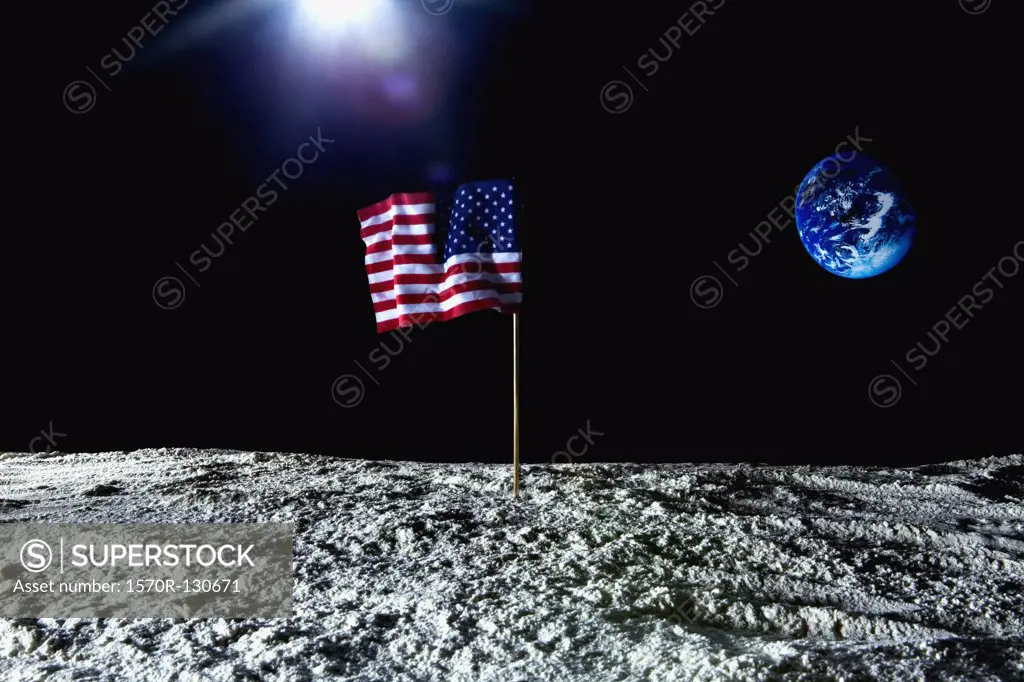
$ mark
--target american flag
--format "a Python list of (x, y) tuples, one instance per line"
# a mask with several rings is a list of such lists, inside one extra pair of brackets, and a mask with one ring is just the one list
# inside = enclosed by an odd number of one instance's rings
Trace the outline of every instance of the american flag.
[[(517, 312), (521, 303), (521, 254), (513, 218), (513, 184), (507, 180), (490, 180), (461, 184), (450, 199), (437, 197), (432, 192), (394, 194), (382, 201), (358, 211), (362, 238), (366, 246), (365, 264), (379, 333), (426, 322), (450, 320), (470, 312), (492, 309), (505, 313)], [(447, 217), (443, 264), (439, 261), (437, 251), (438, 236), (436, 216)]]

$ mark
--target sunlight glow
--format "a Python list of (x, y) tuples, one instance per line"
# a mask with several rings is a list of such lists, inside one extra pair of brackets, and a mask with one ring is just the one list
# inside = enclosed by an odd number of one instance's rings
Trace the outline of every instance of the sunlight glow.
[(299, 0), (300, 8), (304, 18), (310, 27), (323, 31), (340, 31), (364, 28), (382, 19), (388, 10), (386, 0)]

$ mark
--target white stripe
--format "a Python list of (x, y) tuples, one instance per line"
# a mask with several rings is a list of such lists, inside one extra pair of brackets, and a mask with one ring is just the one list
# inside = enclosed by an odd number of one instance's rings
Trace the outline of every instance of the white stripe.
[[(522, 263), (522, 252), (509, 252), (507, 253), (481, 254), (460, 254), (447, 259), (444, 264), (444, 271), (456, 265), (475, 263), (485, 264), (490, 263)], [(366, 264), (391, 259), (394, 253), (409, 254), (427, 254), (436, 253), (436, 247), (432, 244), (419, 244), (415, 245), (393, 245), (392, 250), (380, 252), (366, 256)], [(405, 274), (428, 274), (440, 271), (441, 266), (429, 264), (403, 264), (398, 267), (420, 267), (432, 269), (409, 271)], [(387, 258), (368, 259), (387, 253)]]
[[(428, 294), (435, 291), (440, 292), (454, 285), (475, 281), (487, 281), (501, 283), (517, 283), (522, 282), (522, 272), (493, 273), (485, 272), (463, 272), (447, 276), (439, 285), (431, 284), (404, 284), (398, 285), (403, 292)], [(397, 264), (392, 270), (369, 274), (368, 278), (370, 284), (393, 281), (396, 276), (407, 275), (438, 275), (442, 274), (441, 266), (425, 264)]]
[(427, 275), (429, 274), (438, 275), (443, 273), (441, 266), (436, 264), (396, 264), (394, 267), (396, 274), (402, 274), (406, 275), (421, 274)]
[(456, 265), (471, 263), (512, 263), (521, 262), (522, 256), (521, 252), (509, 252), (505, 253), (469, 253), (456, 255), (446, 260), (444, 265), (446, 270)]
[(380, 214), (371, 217), (360, 223), (362, 228), (378, 225), (393, 219), (397, 215), (419, 215), (433, 213), (435, 209), (435, 205), (431, 202), (426, 204), (398, 204), (394, 205), (388, 210)]
[(420, 294), (441, 293), (455, 285), (462, 284), (473, 281), (484, 281), (498, 283), (508, 283), (521, 282), (521, 273), (483, 273), (477, 274), (462, 273), (447, 277), (439, 286), (434, 284), (395, 284), (401, 294)]
[(492, 289), (466, 292), (461, 293), (444, 301), (412, 304), (399, 304), (396, 309), (403, 315), (422, 313), (446, 312), (464, 303), (484, 299), (494, 299), (503, 304), (521, 303), (522, 293), (506, 294), (498, 294)]
[(385, 231), (375, 234), (371, 235), (363, 239), (367, 246), (383, 241), (390, 241), (392, 237), (392, 233)]
[(416, 235), (433, 234), (435, 231), (435, 226), (431, 223), (426, 224), (410, 225), (395, 225), (392, 230), (393, 234), (404, 235)]
[[(464, 254), (450, 258), (446, 261), (444, 266), (432, 264), (395, 264), (396, 274), (442, 274), (455, 265), (474, 263), (484, 264), (489, 262), (502, 263), (512, 263), (521, 262), (521, 253), (510, 253), (506, 254), (494, 254), (503, 258), (493, 260), (487, 255)], [(473, 277), (480, 273), (472, 272), (463, 274)], [(507, 273), (510, 275), (515, 273)]]
[(394, 245), (393, 250), (395, 254), (409, 255), (412, 254), (436, 254), (436, 247), (432, 244), (415, 244), (413, 245)]
[(366, 255), (364, 261), (366, 265), (368, 265), (385, 261), (393, 261), (393, 250), (386, 250), (388, 251), (383, 251)]
[(395, 297), (395, 291), (393, 290), (377, 293), (371, 293), (371, 298), (374, 303), (390, 300), (393, 300)]
[(494, 273), (480, 272), (478, 273), (459, 273), (447, 276), (442, 284), (442, 288), (446, 288), (451, 285), (456, 284), (461, 284), (472, 281), (478, 281), (482, 280), (502, 283), (507, 282), (522, 282), (522, 274), (519, 272), (501, 273)]
[(378, 323), (394, 319), (399, 316), (399, 311), (396, 309), (389, 309), (391, 310), (379, 311), (375, 311), (375, 318)]

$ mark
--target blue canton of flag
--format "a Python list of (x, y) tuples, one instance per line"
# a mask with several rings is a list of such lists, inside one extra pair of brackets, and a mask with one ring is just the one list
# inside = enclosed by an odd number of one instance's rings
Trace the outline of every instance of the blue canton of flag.
[(513, 215), (514, 211), (513, 188), (512, 183), (506, 179), (465, 183), (458, 187), (451, 202), (444, 254), (445, 263), (454, 257), (465, 254), (515, 253), (520, 250), (517, 242)]

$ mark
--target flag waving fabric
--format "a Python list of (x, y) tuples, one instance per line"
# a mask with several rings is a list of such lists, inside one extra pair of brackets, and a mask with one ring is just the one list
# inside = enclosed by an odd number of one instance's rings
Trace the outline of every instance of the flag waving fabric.
[[(505, 313), (518, 312), (521, 301), (521, 251), (517, 240), (513, 214), (513, 184), (507, 180), (489, 180), (461, 184), (452, 197), (437, 197), (432, 192), (394, 194), (382, 201), (358, 211), (362, 238), (366, 246), (365, 264), (379, 333), (415, 324), (453, 319), (470, 312), (492, 309)], [(443, 261), (437, 254), (443, 230)]]

